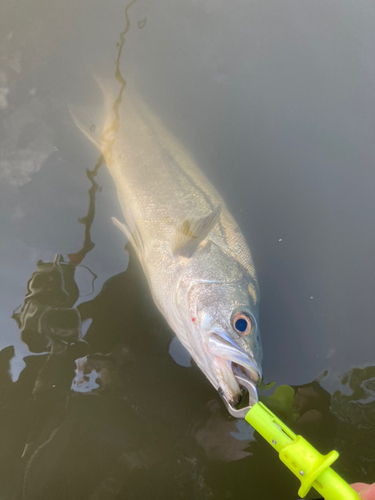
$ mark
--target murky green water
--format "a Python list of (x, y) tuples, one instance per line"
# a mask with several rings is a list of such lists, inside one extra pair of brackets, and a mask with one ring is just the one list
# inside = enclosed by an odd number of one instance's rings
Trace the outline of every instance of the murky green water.
[(100, 93), (91, 79), (92, 72), (123, 82), (129, 78), (135, 80), (146, 100), (174, 132), (222, 194), (250, 244), (259, 277), (262, 297), (261, 312), (265, 381), (294, 386), (296, 418), (282, 414), (287, 423), (324, 452), (336, 447), (341, 456), (335, 467), (349, 481), (375, 482), (375, 377), (374, 354), (375, 241), (374, 96), (375, 9), (371, 2), (251, 2), (140, 0), (128, 5), (119, 1), (27, 1), (3, 2), (0, 23), (0, 199), (1, 249), (0, 318), (0, 498), (8, 500), (177, 498), (194, 499), (297, 499), (298, 481), (285, 470), (275, 454), (247, 425), (229, 417), (219, 397), (199, 370), (172, 344), (173, 334), (155, 307), (135, 256), (124, 251), (124, 240), (109, 218), (121, 215), (112, 179), (96, 153), (74, 126), (68, 111), (69, 104), (101, 101)]

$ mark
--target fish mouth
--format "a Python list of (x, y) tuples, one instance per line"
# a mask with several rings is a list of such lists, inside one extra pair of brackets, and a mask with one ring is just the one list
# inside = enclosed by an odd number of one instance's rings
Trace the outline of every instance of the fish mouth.
[(254, 359), (238, 346), (225, 331), (219, 331), (211, 334), (208, 340), (207, 347), (208, 352), (214, 357), (214, 369), (218, 384), (227, 400), (233, 405), (237, 405), (242, 398), (242, 392), (236, 378), (236, 374), (240, 374), (252, 382), (256, 383), (262, 378), (261, 369)]

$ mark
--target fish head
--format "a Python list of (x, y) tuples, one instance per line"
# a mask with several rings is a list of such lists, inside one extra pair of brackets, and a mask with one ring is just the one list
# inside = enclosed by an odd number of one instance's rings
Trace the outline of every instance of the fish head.
[(259, 330), (258, 315), (248, 290), (249, 283), (244, 279), (235, 283), (207, 284), (197, 284), (197, 302), (195, 326), (199, 331), (199, 336), (204, 350), (203, 354), (208, 377), (216, 387), (220, 388), (227, 400), (233, 404), (237, 404), (241, 398), (241, 391), (235, 376), (238, 371), (247, 378), (256, 383), (261, 379), (262, 350)]
[(237, 404), (241, 398), (241, 390), (235, 376), (238, 372), (256, 384), (261, 378), (262, 350), (259, 327), (259, 293), (255, 274), (248, 271), (234, 258), (212, 243), (209, 249), (192, 259), (190, 280), (186, 298), (187, 305), (186, 312), (189, 333), (186, 346), (201, 369), (214, 386), (221, 391), (230, 403)]

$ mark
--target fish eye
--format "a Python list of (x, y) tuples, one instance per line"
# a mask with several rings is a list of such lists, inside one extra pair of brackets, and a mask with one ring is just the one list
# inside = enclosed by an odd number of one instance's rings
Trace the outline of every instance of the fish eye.
[(242, 312), (238, 312), (233, 315), (232, 320), (232, 325), (234, 329), (238, 334), (242, 336), (246, 336), (250, 334), (252, 330), (252, 322), (248, 315)]

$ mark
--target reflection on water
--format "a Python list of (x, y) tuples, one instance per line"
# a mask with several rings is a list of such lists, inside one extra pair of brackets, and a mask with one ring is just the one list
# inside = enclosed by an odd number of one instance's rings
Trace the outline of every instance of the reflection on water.
[[(0, 352), (1, 396), (1, 493), (11, 499), (103, 499), (148, 498), (151, 490), (154, 498), (225, 499), (244, 495), (250, 491), (285, 499), (294, 497), (297, 484), (284, 470), (276, 455), (250, 427), (229, 416), (218, 396), (196, 367), (185, 368), (175, 363), (168, 352), (172, 335), (153, 303), (138, 261), (130, 249), (130, 262), (127, 271), (108, 280), (97, 296), (74, 307), (79, 291), (74, 279), (74, 268), (58, 254), (52, 263), (39, 263), (28, 283), (26, 297), (19, 313), (15, 314), (22, 336), (32, 352), (44, 353), (25, 357), (26, 366), (15, 384), (10, 379), (9, 364), (14, 352), (11, 346)], [(342, 384), (349, 387), (352, 393), (336, 391), (332, 396), (316, 381), (292, 388), (288, 395), (264, 396), (266, 403), (287, 422), (295, 432), (302, 434), (324, 453), (335, 447), (343, 454), (336, 468), (350, 480), (367, 480), (374, 463), (373, 447), (366, 446), (374, 436), (375, 413), (374, 384), (375, 366), (354, 370), (342, 377)], [(276, 481), (266, 485), (260, 471), (272, 467)], [(92, 320), (83, 340), (79, 337), (81, 321)], [(353, 453), (357, 464), (353, 466)]]
[[(61, 256), (57, 255), (54, 263), (40, 264), (29, 282), (25, 301), (17, 318), (23, 334), (27, 330), (27, 340), (34, 350), (50, 350), (50, 354), (26, 357), (26, 366), (17, 382), (12, 384), (9, 375), (9, 362), (14, 353), (10, 347), (1, 352), (1, 367), (3, 392), (1, 429), (5, 432), (7, 420), (17, 414), (22, 431), (2, 448), (12, 457), (13, 474), (19, 481), (2, 482), (7, 494), (27, 499), (60, 498), (130, 498), (144, 498), (151, 487), (155, 498), (212, 498), (213, 493), (203, 473), (213, 460), (232, 461), (246, 456), (247, 441), (238, 441), (230, 435), (237, 430), (210, 386), (195, 368), (187, 377), (184, 369), (174, 363), (167, 349), (172, 334), (165, 336), (166, 327), (147, 292), (144, 279), (134, 257), (127, 272), (109, 280), (95, 299), (73, 307), (78, 295), (74, 279), (74, 270), (67, 270)], [(86, 335), (87, 343), (80, 340), (77, 331), (78, 323), (64, 319), (67, 311), (74, 311), (84, 320), (91, 318), (92, 322)], [(34, 301), (34, 316), (27, 315), (29, 300)], [(8, 458), (2, 465), (4, 473), (10, 463)], [(139, 310), (149, 311), (140, 317)], [(117, 320), (108, 322), (108, 315)], [(198, 396), (196, 386), (202, 386)], [(81, 488), (85, 484), (84, 497)]]
[(78, 341), (81, 328), (81, 319), (77, 309), (73, 307), (79, 296), (79, 290), (74, 278), (75, 266), (65, 263), (63, 258), (60, 254), (56, 254), (54, 261), (50, 263), (45, 263), (39, 260), (36, 268), (27, 284), (27, 290), (23, 304), (18, 312), (14, 312), (12, 317), (17, 323), (21, 331), (21, 338), (27, 345), (30, 351), (35, 353), (50, 350), (53, 355), (64, 350), (68, 344)]

